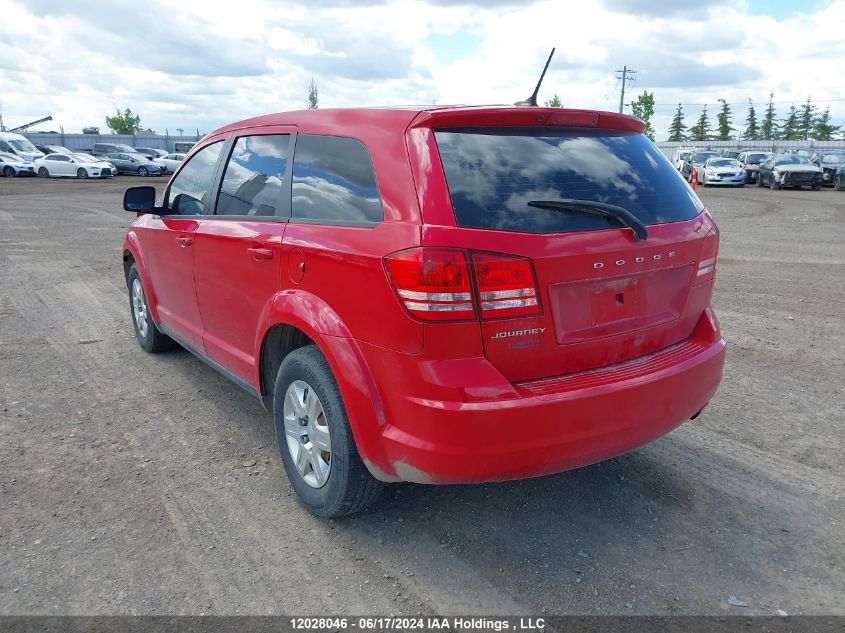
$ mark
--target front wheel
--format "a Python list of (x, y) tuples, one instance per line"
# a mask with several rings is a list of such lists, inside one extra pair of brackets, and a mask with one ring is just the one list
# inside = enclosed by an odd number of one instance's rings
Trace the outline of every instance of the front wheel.
[(777, 190), (781, 188), (781, 187), (780, 183), (778, 183), (776, 178), (773, 173), (769, 179), (769, 186), (771, 190)]
[(83, 168), (79, 168), (77, 171), (77, 178), (83, 179), (88, 178), (88, 172)]
[(835, 190), (839, 190), (842, 188), (841, 183), (840, 176), (838, 175), (834, 177), (833, 186)]
[(16, 174), (15, 170), (11, 167), (8, 166), (4, 168), (3, 173), (4, 177), (11, 178), (16, 176)]
[(40, 177), (45, 178), (49, 177), (49, 172), (47, 168), (45, 167), (40, 167), (38, 170), (37, 175)]
[(288, 477), (301, 502), (313, 513), (325, 519), (359, 512), (375, 501), (384, 485), (367, 470), (358, 452), (340, 391), (326, 359), (316, 346), (310, 345), (295, 350), (286, 356), (277, 375), (274, 394), (274, 415), (278, 448)]
[(148, 171), (145, 167), (141, 166), (142, 167), (139, 167), (137, 171), (138, 175), (142, 177), (146, 177), (148, 175)]
[(134, 263), (130, 269), (127, 281), (129, 290), (129, 296), (131, 315), (135, 334), (141, 348), (148, 353), (159, 353), (173, 348), (177, 345), (171, 338), (159, 331), (151, 316), (143, 285)]
[(813, 191), (817, 191), (821, 189), (822, 188), (822, 184), (820, 183), (816, 183), (811, 186), (811, 188)]

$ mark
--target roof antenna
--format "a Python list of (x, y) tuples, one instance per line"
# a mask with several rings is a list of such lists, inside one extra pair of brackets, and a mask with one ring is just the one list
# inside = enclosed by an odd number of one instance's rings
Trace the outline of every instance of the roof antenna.
[(520, 106), (537, 106), (537, 96), (546, 72), (554, 54), (556, 48), (552, 48), (551, 52), (548, 58), (538, 82), (533, 92), (527, 100), (517, 102), (513, 105)]

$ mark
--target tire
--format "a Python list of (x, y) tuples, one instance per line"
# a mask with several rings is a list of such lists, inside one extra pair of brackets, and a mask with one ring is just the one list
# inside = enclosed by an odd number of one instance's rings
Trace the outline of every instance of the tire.
[(833, 184), (834, 190), (839, 190), (842, 188), (841, 184), (841, 180), (839, 175), (836, 175), (834, 179)]
[(278, 448), (288, 477), (302, 504), (313, 513), (325, 519), (361, 512), (375, 501), (383, 488), (383, 483), (372, 476), (364, 464), (358, 452), (340, 391), (326, 359), (315, 345), (310, 345), (295, 350), (286, 356), (276, 377), (273, 407)]
[(38, 170), (37, 174), (39, 177), (46, 178), (50, 176), (49, 172), (47, 168), (42, 166)]
[(88, 172), (83, 168), (79, 168), (77, 171), (77, 178), (83, 179), (87, 179), (88, 177)]
[(127, 280), (129, 295), (130, 312), (135, 335), (142, 349), (149, 353), (160, 353), (175, 348), (176, 344), (171, 338), (159, 331), (150, 314), (143, 285), (134, 263), (130, 269)]
[(12, 178), (16, 176), (16, 171), (11, 167), (8, 166), (4, 168), (3, 173), (4, 177), (8, 178)]
[(144, 167), (142, 166), (138, 168), (137, 172), (138, 176), (143, 177), (149, 176), (148, 175), (148, 170)]
[(769, 188), (772, 190), (779, 190), (781, 187), (780, 183), (778, 183), (773, 174), (771, 174), (769, 180)]
[(813, 191), (817, 191), (821, 190), (822, 186), (821, 184), (822, 183), (812, 184), (811, 188)]

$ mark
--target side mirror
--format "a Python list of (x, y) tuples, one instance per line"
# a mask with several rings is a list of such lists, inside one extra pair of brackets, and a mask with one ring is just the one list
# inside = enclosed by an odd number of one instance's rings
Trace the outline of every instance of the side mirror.
[(124, 193), (123, 206), (126, 211), (138, 213), (152, 213), (155, 209), (155, 201), (156, 191), (154, 187), (150, 186), (138, 186), (129, 188)]

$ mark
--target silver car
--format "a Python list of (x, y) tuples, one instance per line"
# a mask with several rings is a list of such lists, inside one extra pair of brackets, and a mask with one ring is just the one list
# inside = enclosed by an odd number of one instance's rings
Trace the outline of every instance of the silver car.
[(703, 186), (714, 185), (725, 185), (739, 187), (744, 186), (746, 179), (746, 172), (742, 165), (734, 158), (713, 157), (708, 159), (704, 164), (703, 173), (701, 176)]

